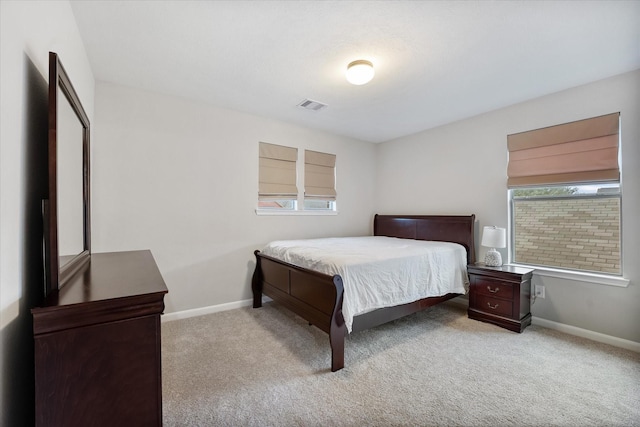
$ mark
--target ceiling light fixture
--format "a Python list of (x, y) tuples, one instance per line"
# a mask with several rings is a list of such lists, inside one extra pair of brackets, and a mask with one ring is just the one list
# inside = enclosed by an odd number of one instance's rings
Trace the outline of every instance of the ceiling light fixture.
[(352, 84), (357, 85), (362, 85), (367, 83), (373, 78), (375, 73), (373, 65), (370, 61), (364, 60), (355, 60), (348, 64), (346, 75), (347, 80)]

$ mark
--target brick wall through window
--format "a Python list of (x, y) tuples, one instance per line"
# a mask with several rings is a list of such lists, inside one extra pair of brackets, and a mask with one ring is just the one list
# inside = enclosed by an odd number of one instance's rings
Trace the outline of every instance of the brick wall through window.
[(620, 229), (620, 197), (572, 197), (557, 199), (513, 199), (515, 244), (514, 257), (515, 262), (519, 263), (617, 274), (621, 274)]

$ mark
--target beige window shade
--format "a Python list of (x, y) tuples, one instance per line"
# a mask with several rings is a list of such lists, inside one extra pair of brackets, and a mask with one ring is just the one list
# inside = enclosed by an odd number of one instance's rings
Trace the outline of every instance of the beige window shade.
[(336, 196), (335, 183), (335, 171), (336, 155), (323, 153), (307, 150), (305, 150), (305, 187), (304, 198), (310, 199), (335, 200)]
[(508, 165), (508, 184), (510, 188), (523, 186), (580, 183), (610, 181), (619, 181), (620, 177), (618, 161), (619, 137), (619, 113), (612, 114), (516, 134), (508, 135), (509, 160)]
[(296, 172), (297, 148), (288, 147), (260, 142), (259, 145), (259, 200), (272, 200), (297, 199)]

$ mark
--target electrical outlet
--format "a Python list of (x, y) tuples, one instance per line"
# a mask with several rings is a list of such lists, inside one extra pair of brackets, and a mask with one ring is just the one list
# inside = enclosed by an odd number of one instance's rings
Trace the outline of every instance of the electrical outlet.
[(543, 285), (536, 284), (534, 287), (534, 293), (537, 298), (541, 298), (544, 299), (545, 297), (545, 286)]

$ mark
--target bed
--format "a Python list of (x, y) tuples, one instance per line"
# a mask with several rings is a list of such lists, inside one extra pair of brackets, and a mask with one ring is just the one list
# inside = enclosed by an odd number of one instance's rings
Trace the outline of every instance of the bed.
[[(336, 372), (344, 367), (344, 343), (347, 334), (371, 328), (416, 312), (458, 296), (465, 292), (457, 287), (458, 291), (435, 296), (430, 296), (379, 308), (349, 317), (348, 326), (343, 315), (343, 303), (345, 296), (345, 288), (341, 274), (327, 274), (321, 271), (330, 271), (319, 267), (307, 268), (265, 254), (256, 249), (256, 267), (252, 278), (253, 308), (262, 307), (262, 296), (266, 295), (276, 302), (284, 306), (328, 334), (331, 350), (331, 371)], [(475, 263), (475, 215), (461, 216), (427, 216), (375, 215), (374, 219), (373, 236), (436, 242), (450, 242), (462, 246), (466, 254), (466, 264)]]

